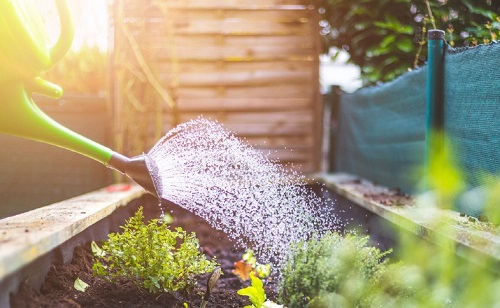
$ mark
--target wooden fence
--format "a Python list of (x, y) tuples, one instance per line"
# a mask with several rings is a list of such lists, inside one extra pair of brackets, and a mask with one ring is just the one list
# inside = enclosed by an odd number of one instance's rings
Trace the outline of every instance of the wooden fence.
[(319, 35), (317, 10), (304, 0), (166, 0), (160, 1), (122, 0), (114, 3), (114, 11), (113, 94), (114, 131), (117, 151), (133, 155), (148, 150), (166, 131), (177, 124), (199, 116), (215, 119), (263, 152), (285, 164), (293, 163), (294, 168), (306, 172), (318, 170), (321, 148), (321, 98), (319, 92)]

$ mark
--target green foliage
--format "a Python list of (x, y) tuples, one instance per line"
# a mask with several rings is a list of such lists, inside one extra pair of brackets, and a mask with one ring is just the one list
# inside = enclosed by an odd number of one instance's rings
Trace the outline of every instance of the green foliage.
[(404, 268), (397, 264), (388, 264), (387, 255), (391, 252), (381, 252), (378, 248), (367, 246), (368, 238), (352, 234), (348, 234), (343, 237), (337, 233), (328, 233), (320, 239), (312, 239), (306, 242), (299, 243), (294, 249), (291, 258), (282, 272), (283, 277), (279, 285), (280, 301), (288, 307), (359, 307), (396, 306), (401, 303), (401, 299), (407, 298), (414, 293), (414, 286), (419, 282), (419, 277), (410, 275), (396, 275), (396, 273), (412, 272), (411, 268)]
[(199, 243), (194, 233), (187, 234), (182, 228), (177, 228), (173, 232), (163, 220), (153, 219), (146, 224), (142, 223), (144, 218), (141, 207), (134, 216), (130, 218), (122, 228), (124, 232), (109, 234), (109, 240), (104, 242), (100, 249), (94, 242), (92, 246), (94, 255), (96, 259), (93, 268), (95, 274), (113, 279), (124, 277), (133, 280), (135, 284), (152, 292), (171, 292), (181, 290), (188, 290), (196, 284), (195, 276), (212, 271), (217, 265), (215, 261), (207, 260), (205, 256), (199, 252)]
[(500, 281), (496, 275), (488, 269), (489, 264), (486, 259), (480, 261), (484, 262), (484, 267), (456, 255), (449, 247), (456, 245), (451, 239), (444, 237), (434, 239), (435, 245), (410, 233), (401, 232), (400, 247), (398, 247), (398, 257), (403, 261), (391, 264), (386, 252), (381, 252), (376, 248), (367, 246), (367, 238), (354, 235), (341, 236), (335, 233), (326, 234), (323, 238), (310, 240), (295, 247), (292, 257), (283, 272), (283, 278), (279, 285), (280, 301), (289, 308), (300, 307), (441, 307), (449, 305), (457, 307), (490, 307), (500, 302), (500, 296), (497, 291)]
[(445, 1), (429, 1), (430, 13), (425, 1), (393, 0), (316, 0), (316, 6), (321, 8), (324, 13), (324, 19), (321, 23), (322, 28), (321, 32), (323, 39), (325, 53), (331, 47), (346, 50), (350, 55), (350, 62), (361, 67), (363, 81), (367, 84), (390, 80), (415, 66), (421, 65), (426, 60), (426, 48), (422, 48), (425, 43), (427, 30), (435, 27), (446, 31), (448, 43), (455, 46), (469, 46), (496, 40), (500, 32), (499, 10), (492, 1), (451, 0)]

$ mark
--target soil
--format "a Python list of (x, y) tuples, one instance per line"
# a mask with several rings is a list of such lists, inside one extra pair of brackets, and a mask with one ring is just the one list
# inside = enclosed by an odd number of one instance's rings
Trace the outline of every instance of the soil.
[[(92, 276), (92, 269), (93, 259), (90, 249), (90, 242), (75, 248), (73, 258), (70, 264), (65, 264), (52, 267), (40, 289), (35, 290), (25, 284), (21, 285), (19, 292), (11, 297), (11, 307), (139, 307), (199, 307), (206, 289), (206, 283), (209, 275), (203, 275), (199, 277), (197, 286), (190, 293), (153, 294), (134, 285), (131, 281), (121, 280), (116, 284), (108, 282), (102, 278)], [(234, 262), (240, 260), (244, 249), (236, 248), (233, 242), (223, 233), (214, 229), (201, 219), (190, 213), (181, 209), (170, 206), (169, 211), (173, 213), (175, 220), (171, 227), (181, 226), (186, 231), (194, 231), (199, 239), (203, 251), (209, 258), (216, 257), (221, 266), (223, 274), (219, 279), (210, 296), (207, 307), (242, 307), (250, 304), (248, 297), (237, 295), (236, 291), (249, 285), (248, 281), (244, 282), (230, 272), (234, 269)], [(269, 299), (276, 300), (276, 284), (271, 278), (265, 282), (266, 293)], [(78, 277), (89, 285), (85, 292), (76, 291), (73, 284)]]
[(391, 189), (381, 186), (375, 184), (366, 180), (358, 179), (349, 179), (340, 183), (341, 185), (348, 186), (353, 190), (361, 194), (365, 198), (370, 200), (381, 204), (387, 206), (412, 206), (416, 203), (413, 197), (403, 192), (398, 188)]

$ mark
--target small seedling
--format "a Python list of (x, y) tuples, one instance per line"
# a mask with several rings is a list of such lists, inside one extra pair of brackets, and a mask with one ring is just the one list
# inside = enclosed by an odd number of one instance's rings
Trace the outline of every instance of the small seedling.
[(263, 286), (263, 282), (257, 277), (252, 273), (250, 275), (251, 282), (251, 286), (249, 286), (239, 290), (237, 293), (243, 296), (248, 296), (251, 303), (243, 308), (279, 308), (283, 306), (277, 304), (267, 299)]

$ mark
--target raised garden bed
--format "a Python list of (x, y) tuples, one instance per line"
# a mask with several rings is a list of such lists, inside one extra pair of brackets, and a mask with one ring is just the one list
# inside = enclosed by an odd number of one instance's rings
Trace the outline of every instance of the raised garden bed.
[[(191, 307), (198, 307), (206, 287), (207, 275), (201, 277), (197, 288), (189, 295), (178, 293), (171, 295), (151, 295), (127, 282), (120, 281), (120, 290), (102, 279), (91, 276), (91, 256), (89, 250), (90, 241), (104, 240), (109, 232), (119, 231), (119, 226), (141, 206), (145, 209), (146, 218), (159, 218), (160, 208), (156, 200), (143, 192), (141, 188), (133, 186), (114, 186), (0, 221), (0, 307), (31, 307), (50, 306), (73, 307), (145, 307), (183, 307), (184, 301)], [(416, 207), (412, 198), (393, 190), (378, 186), (352, 176), (338, 175), (320, 175), (316, 178), (329, 189), (316, 185), (311, 188), (335, 201), (333, 211), (347, 226), (370, 234), (373, 243), (378, 245), (383, 250), (393, 247), (396, 238), (392, 229), (386, 227), (386, 220), (402, 226), (416, 234), (422, 236), (435, 232), (425, 219), (436, 214)], [(233, 242), (224, 234), (212, 228), (199, 218), (172, 204), (163, 204), (164, 210), (172, 213), (175, 219), (173, 226), (181, 226), (187, 231), (195, 231), (199, 239), (203, 252), (210, 257), (216, 256), (224, 274), (215, 287), (209, 302), (209, 307), (241, 307), (249, 303), (246, 297), (237, 295), (236, 291), (247, 285), (231, 273), (235, 262), (239, 260), (244, 250), (233, 246)], [(455, 219), (457, 228), (462, 231), (456, 235), (457, 251), (472, 250), (479, 255), (487, 255), (494, 258), (500, 241), (495, 233), (481, 227), (481, 222), (472, 222), (458, 213), (448, 212), (449, 217)], [(75, 290), (73, 284), (78, 277), (91, 285), (85, 293)], [(266, 285), (266, 293), (272, 299), (276, 299), (276, 284), (272, 281)]]
[[(69, 264), (59, 264), (51, 268), (44, 282), (38, 291), (26, 284), (22, 285), (18, 293), (11, 297), (11, 303), (12, 307), (113, 307), (184, 307), (185, 302), (191, 307), (199, 307), (203, 296), (206, 291), (206, 286), (209, 274), (201, 275), (198, 280), (198, 286), (188, 293), (178, 292), (171, 294), (152, 294), (139, 288), (130, 281), (121, 278), (116, 284), (107, 281), (101, 277), (95, 277), (92, 272), (93, 258), (89, 242), (75, 247), (73, 259)], [(172, 213), (175, 219), (170, 228), (181, 227), (186, 230), (195, 232), (200, 240), (201, 250), (210, 258), (215, 256), (220, 264), (224, 274), (219, 279), (210, 297), (210, 307), (242, 307), (249, 304), (248, 299), (237, 294), (236, 291), (249, 284), (242, 281), (231, 273), (235, 262), (241, 259), (244, 250), (234, 247), (234, 243), (223, 233), (214, 229), (201, 219), (190, 213), (171, 204), (166, 204), (165, 210)], [(144, 207), (146, 219), (159, 218), (160, 212), (156, 200), (149, 198), (142, 197), (126, 207), (135, 210), (140, 206)], [(78, 278), (90, 285), (84, 293), (74, 288), (74, 282)], [(268, 283), (266, 287), (268, 295), (275, 295), (275, 283)]]

